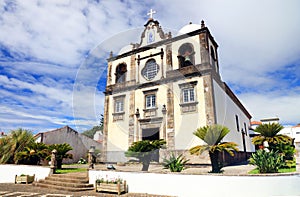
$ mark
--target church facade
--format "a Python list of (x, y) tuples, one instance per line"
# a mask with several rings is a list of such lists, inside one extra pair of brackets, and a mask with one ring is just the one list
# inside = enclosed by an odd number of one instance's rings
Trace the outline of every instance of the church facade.
[(183, 153), (194, 162), (204, 162), (188, 154), (188, 149), (196, 145), (205, 143), (192, 134), (196, 129), (205, 125), (220, 124), (229, 128), (231, 132), (223, 140), (235, 142), (239, 145), (240, 152), (253, 152), (254, 148), (251, 142), (248, 130), (250, 123), (251, 116), (236, 96), (222, 80), (219, 71), (218, 52), (218, 45), (202, 20), (201, 25), (191, 24), (184, 26), (176, 36), (164, 32), (158, 21), (153, 19), (151, 14), (141, 35), (140, 43), (124, 47), (116, 56), (111, 55), (108, 60), (107, 83), (105, 94), (104, 119), (103, 142), (103, 162), (123, 162), (128, 160), (123, 154), (134, 141), (164, 139), (167, 143), (167, 148), (163, 153), (168, 153), (174, 151)]

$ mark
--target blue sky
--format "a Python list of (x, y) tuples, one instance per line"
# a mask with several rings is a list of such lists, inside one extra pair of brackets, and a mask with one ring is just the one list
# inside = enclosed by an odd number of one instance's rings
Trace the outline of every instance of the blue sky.
[(132, 42), (139, 42), (139, 37), (147, 18), (147, 12), (152, 8), (157, 12), (154, 16), (165, 31), (171, 30), (175, 32), (190, 22), (199, 23), (203, 19), (219, 45), (218, 54), (222, 78), (234, 91), (252, 115), (254, 120), (270, 117), (279, 117), (282, 124), (295, 124), (300, 123), (300, 44), (300, 1), (296, 0), (283, 1), (279, 0), (248, 0), (244, 1), (234, 0), (221, 1), (217, 0), (186, 0), (183, 5), (181, 0), (147, 1), (127, 1), (105, 0), (101, 1), (83, 0), (32, 0), (28, 1), (0, 0), (0, 130), (7, 131), (21, 127), (37, 132), (53, 129), (68, 125), (79, 131), (83, 131), (99, 123), (99, 118), (103, 110), (104, 101), (102, 92), (105, 84), (106, 66), (106, 59), (112, 50), (116, 55), (121, 47)]

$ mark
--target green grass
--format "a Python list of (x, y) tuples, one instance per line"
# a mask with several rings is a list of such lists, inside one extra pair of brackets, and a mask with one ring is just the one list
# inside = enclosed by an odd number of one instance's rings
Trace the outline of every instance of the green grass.
[(63, 168), (61, 169), (56, 169), (55, 173), (58, 174), (72, 173), (77, 172), (85, 172), (88, 170), (85, 168)]
[[(280, 171), (277, 173), (287, 173), (296, 172), (296, 168), (283, 168), (278, 170)], [(248, 174), (260, 174), (258, 169), (256, 169), (258, 168), (254, 169), (248, 172)]]

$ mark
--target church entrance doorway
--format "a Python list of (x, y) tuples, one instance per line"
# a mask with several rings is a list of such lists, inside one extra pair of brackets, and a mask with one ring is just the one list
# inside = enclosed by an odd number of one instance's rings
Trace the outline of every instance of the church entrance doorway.
[[(145, 128), (147, 129), (142, 129), (142, 140), (151, 140), (149, 141), (155, 140), (159, 140), (159, 128)], [(152, 159), (155, 161), (159, 162), (159, 150), (156, 150), (153, 152)]]

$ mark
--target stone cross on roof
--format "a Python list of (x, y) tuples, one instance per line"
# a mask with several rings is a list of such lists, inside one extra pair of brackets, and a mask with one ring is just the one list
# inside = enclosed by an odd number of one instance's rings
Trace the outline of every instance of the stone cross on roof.
[(149, 12), (149, 13), (146, 14), (150, 16), (149, 18), (153, 19), (153, 14), (157, 13), (155, 12), (157, 11), (152, 10), (152, 7)]

